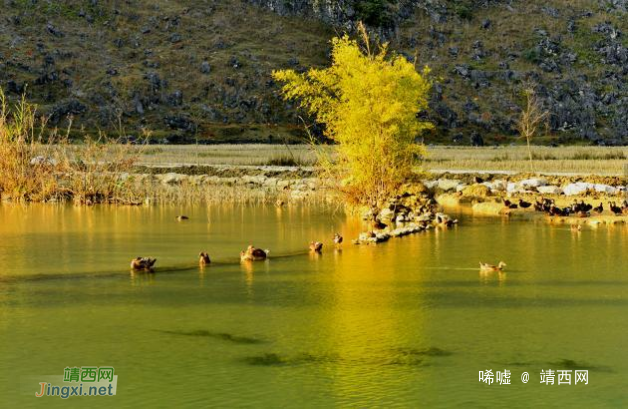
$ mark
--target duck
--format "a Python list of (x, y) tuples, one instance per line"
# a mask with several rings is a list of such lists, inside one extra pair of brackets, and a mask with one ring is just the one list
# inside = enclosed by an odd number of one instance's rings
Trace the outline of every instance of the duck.
[(376, 230), (382, 230), (386, 228), (388, 226), (380, 221), (381, 220), (375, 219), (373, 223), (373, 228)]
[(152, 272), (157, 259), (146, 258), (142, 257), (137, 257), (131, 261), (130, 266), (133, 271), (137, 271)]
[(310, 251), (313, 253), (322, 253), (323, 243), (321, 242), (310, 242), (309, 247)]
[(519, 205), (520, 207), (525, 209), (531, 207), (532, 205), (532, 203), (524, 201), (525, 200), (521, 199), (519, 201)]
[(508, 199), (504, 199), (503, 202), (504, 206), (510, 209), (517, 209), (518, 207), (518, 205), (514, 203), (513, 203), (509, 200)]
[(544, 198), (542, 196), (542, 207), (543, 211), (548, 212), (555, 204), (555, 203), (554, 199), (550, 199)]
[(277, 199), (275, 203), (275, 206), (279, 208), (283, 207), (285, 203), (283, 200), (279, 199)]
[(339, 233), (335, 233), (334, 236), (333, 240), (336, 245), (341, 245), (343, 241), (343, 235), (342, 237)]
[(201, 252), (199, 255), (199, 265), (201, 266), (205, 266), (210, 264), (211, 262), (209, 255), (205, 252)]
[(252, 245), (249, 245), (246, 250), (241, 252), (240, 255), (241, 261), (261, 261), (266, 260), (269, 251), (256, 248)]
[(484, 263), (480, 262), (480, 270), (483, 272), (502, 272), (505, 266), (506, 268), (507, 264), (502, 261), (501, 260), (497, 266), (486, 263)]
[(451, 227), (458, 223), (458, 219), (450, 219), (449, 217), (445, 217), (437, 213), (436, 218), (436, 222), (439, 226), (450, 227)]
[(570, 212), (570, 208), (566, 208), (562, 209), (556, 206), (552, 203), (549, 208), (548, 213), (550, 216), (569, 216)]
[(604, 210), (603, 203), (601, 202), (600, 201), (600, 205), (594, 208), (593, 209), (594, 212), (598, 214), (602, 214)]
[(177, 221), (180, 221), (178, 222), (189, 220), (189, 217), (185, 215), (181, 215), (177, 216)]
[(618, 216), (622, 215), (623, 211), (621, 207), (617, 206), (616, 206), (615, 202), (609, 202), (609, 205), (611, 212), (617, 216)]

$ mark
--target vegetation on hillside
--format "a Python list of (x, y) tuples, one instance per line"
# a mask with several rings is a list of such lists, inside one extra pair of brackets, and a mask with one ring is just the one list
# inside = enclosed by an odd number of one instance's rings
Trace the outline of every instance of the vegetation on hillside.
[[(390, 49), (409, 58), (417, 54), (430, 65), (434, 78), (447, 78), (432, 88), (429, 112), (436, 129), (426, 137), (429, 142), (463, 144), (517, 143), (518, 91), (523, 80), (532, 79), (539, 84), (538, 96), (550, 112), (548, 133), (535, 141), (544, 144), (580, 141), (619, 144), (628, 140), (628, 89), (622, 79), (627, 68), (628, 26), (624, 1), (588, 0), (541, 0), (519, 1), (497, 0), (449, 0), (427, 1), (395, 0), (206, 0), (109, 2), (12, 0), (4, 3), (0, 42), (6, 45), (0, 52), (0, 83), (13, 100), (24, 94), (50, 116), (50, 125), (64, 127), (70, 115), (77, 130), (84, 127), (94, 134), (100, 129), (111, 131), (123, 120), (127, 134), (133, 137), (149, 126), (155, 143), (298, 142), (304, 137), (293, 105), (282, 103), (270, 72), (277, 67), (298, 71), (326, 65), (330, 37), (353, 27), (358, 18), (367, 21), (375, 33), (390, 41)], [(329, 11), (325, 17), (313, 12), (313, 8)]]
[(298, 100), (301, 107), (316, 118), (317, 122), (325, 125), (325, 136), (338, 144), (336, 160), (322, 160), (321, 164), (341, 183), (341, 188), (352, 204), (376, 206), (389, 197), (411, 173), (413, 165), (426, 151), (414, 141), (424, 131), (433, 127), (430, 123), (417, 119), (417, 114), (427, 108), (427, 100), (431, 84), (427, 67), (419, 74), (414, 65), (402, 56), (388, 53), (388, 44), (377, 44), (374, 51), (365, 28), (361, 26), (364, 48), (346, 35), (332, 39), (331, 67), (321, 69), (311, 69), (303, 75), (291, 70), (275, 71), (273, 77), (283, 83), (283, 95), (288, 100)]

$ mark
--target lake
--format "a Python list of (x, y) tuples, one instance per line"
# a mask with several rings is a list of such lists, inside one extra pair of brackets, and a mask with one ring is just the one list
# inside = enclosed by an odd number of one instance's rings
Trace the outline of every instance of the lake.
[[(535, 222), (461, 216), (459, 227), (420, 233), (376, 246), (352, 246), (349, 240), (360, 232), (360, 221), (346, 217), (342, 212), (308, 206), (272, 207), (222, 206), (200, 207), (82, 208), (48, 205), (0, 206), (0, 407), (350, 407), (626, 407), (628, 403), (628, 325), (627, 227), (603, 227), (574, 233), (567, 227)], [(116, 397), (35, 397), (47, 375), (63, 375), (64, 367), (113, 366), (118, 377)], [(588, 384), (541, 385), (540, 372), (550, 370), (588, 370)], [(269, 261), (241, 265), (238, 255), (249, 243), (271, 251)], [(136, 256), (158, 257), (156, 273), (130, 275), (128, 264)], [(511, 385), (479, 383), (479, 370), (511, 371)], [(496, 263), (505, 260), (507, 273), (479, 274), (478, 261)], [(306, 252), (310, 240), (325, 241), (323, 255), (315, 256)], [(200, 271), (196, 256), (205, 249), (214, 264)], [(335, 250), (331, 240), (337, 230), (346, 238), (341, 250)], [(176, 222), (178, 214), (188, 214), (190, 221)], [(522, 372), (529, 372), (529, 383), (521, 382)]]

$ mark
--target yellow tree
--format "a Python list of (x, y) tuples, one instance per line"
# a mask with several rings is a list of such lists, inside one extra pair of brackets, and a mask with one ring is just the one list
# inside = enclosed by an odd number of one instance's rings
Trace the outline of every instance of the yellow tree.
[(391, 195), (411, 173), (413, 165), (425, 154), (424, 146), (415, 143), (417, 136), (433, 125), (417, 119), (418, 113), (426, 109), (431, 82), (428, 78), (429, 70), (426, 66), (420, 74), (414, 65), (401, 56), (389, 53), (387, 44), (377, 44), (377, 51), (372, 51), (366, 30), (361, 24), (360, 29), (363, 37), (364, 49), (346, 35), (332, 40), (332, 59), (330, 68), (312, 69), (302, 75), (292, 70), (274, 71), (273, 77), (284, 84), (282, 90), (285, 99), (295, 100), (320, 123), (325, 124), (325, 136), (336, 143), (337, 156), (333, 161), (323, 158), (322, 164), (325, 169), (331, 172), (351, 204), (376, 206)]

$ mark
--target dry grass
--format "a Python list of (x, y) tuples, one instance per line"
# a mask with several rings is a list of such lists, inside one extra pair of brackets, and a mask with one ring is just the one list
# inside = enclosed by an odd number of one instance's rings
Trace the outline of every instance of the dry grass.
[[(148, 166), (160, 166), (173, 167), (185, 165), (215, 166), (220, 165), (245, 166), (260, 166), (272, 164), (275, 158), (296, 156), (300, 165), (313, 166), (316, 162), (316, 154), (309, 145), (291, 145), (287, 147), (283, 145), (223, 145), (195, 146), (186, 145), (182, 146), (169, 146), (149, 147), (139, 155), (138, 163)], [(556, 148), (533, 146), (533, 169), (538, 172), (604, 175), (623, 175), (625, 166), (628, 162), (628, 147), (593, 147), (577, 146)], [(456, 147), (434, 146), (428, 148), (428, 157), (424, 165), (427, 170), (435, 171), (446, 170), (529, 172), (530, 167), (527, 150), (525, 146), (491, 147)], [(333, 147), (327, 147), (328, 150), (333, 151)]]
[[(566, 173), (588, 175), (615, 176), (624, 175), (625, 167), (628, 163), (628, 147), (589, 147), (579, 146), (553, 148), (534, 146), (532, 150), (533, 159), (532, 166), (535, 172), (552, 173)], [(427, 169), (433, 171), (452, 170), (529, 172), (530, 167), (527, 149), (523, 146), (490, 148), (434, 147), (429, 148), (429, 157), (426, 165)]]
[(14, 106), (9, 106), (0, 88), (0, 195), (3, 201), (20, 202), (37, 202), (74, 200), (76, 204), (111, 203), (127, 203), (135, 200), (134, 193), (121, 176), (133, 169), (136, 155), (129, 150), (130, 145), (119, 144), (101, 134), (96, 140), (87, 136), (82, 146), (75, 146), (68, 143), (69, 128), (65, 135), (59, 136), (56, 131), (47, 131), (45, 118), (39, 119), (36, 113), (36, 107), (30, 104), (23, 98)]
[(296, 166), (313, 166), (316, 162), (316, 154), (309, 145), (281, 145), (253, 144), (239, 145), (229, 144), (227, 145), (187, 145), (165, 146), (151, 146), (144, 148), (135, 148), (134, 153), (139, 155), (138, 164), (148, 166), (175, 167), (185, 165), (210, 166), (215, 165), (252, 166)]
[(58, 190), (58, 180), (55, 174), (62, 165), (55, 145), (42, 143), (42, 132), (36, 130), (38, 124), (35, 118), (35, 109), (22, 98), (12, 110), (8, 105), (3, 92), (0, 88), (0, 194), (4, 198), (9, 198), (19, 201), (42, 201), (56, 194)]

